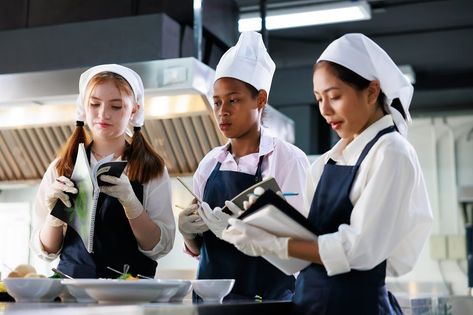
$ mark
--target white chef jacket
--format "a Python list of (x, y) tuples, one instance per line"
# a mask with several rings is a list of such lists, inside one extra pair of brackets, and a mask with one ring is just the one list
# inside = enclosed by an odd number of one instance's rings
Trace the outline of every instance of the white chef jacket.
[[(159, 178), (155, 178), (143, 185), (143, 206), (150, 219), (156, 223), (160, 228), (161, 232), (161, 236), (160, 240), (153, 249), (147, 251), (142, 249), (138, 246), (138, 250), (151, 259), (155, 260), (169, 253), (173, 247), (175, 235), (175, 223), (172, 208), (171, 182), (166, 167), (163, 173)], [(57, 253), (47, 253), (44, 249), (39, 237), (39, 233), (47, 218), (50, 214), (46, 204), (46, 193), (48, 188), (55, 180), (58, 176), (56, 169), (57, 158), (49, 166), (45, 173), (41, 182), (36, 196), (34, 208), (35, 224), (31, 238), (30, 245), (34, 252), (41, 258), (47, 261), (52, 261), (60, 254), (61, 250)], [(92, 153), (90, 162), (92, 167), (98, 162)], [(65, 234), (66, 228), (63, 229)]]
[(279, 186), (283, 192), (298, 192), (299, 196), (289, 196), (285, 198), (291, 205), (302, 213), (304, 213), (304, 201), (305, 184), (309, 163), (307, 157), (304, 152), (295, 146), (271, 135), (268, 129), (261, 127), (261, 135), (259, 147), (259, 152), (240, 157), (237, 163), (232, 155), (228, 150), (230, 141), (226, 144), (212, 149), (201, 161), (193, 177), (193, 190), (202, 200), (207, 180), (218, 162), (221, 162), (220, 171), (235, 171), (253, 175), (256, 172), (260, 156), (264, 156), (262, 164), (262, 177), (266, 178), (270, 176), (274, 177)]
[[(351, 190), (349, 198), (354, 206), (350, 218), (350, 224), (341, 224), (336, 232), (319, 236), (318, 241), (320, 256), (329, 276), (347, 272), (352, 269), (361, 270), (370, 270), (387, 258), (387, 275), (398, 276), (409, 272), (413, 267), (430, 233), (433, 217), (422, 173), (415, 150), (406, 139), (397, 132), (384, 134), (373, 146), (361, 164)], [(370, 126), (349, 143), (342, 139), (330, 150), (317, 159), (311, 167), (306, 186), (306, 207), (309, 209), (325, 164), (331, 158), (339, 165), (354, 165), (367, 143), (373, 139), (379, 131), (393, 125), (392, 115), (386, 115)]]

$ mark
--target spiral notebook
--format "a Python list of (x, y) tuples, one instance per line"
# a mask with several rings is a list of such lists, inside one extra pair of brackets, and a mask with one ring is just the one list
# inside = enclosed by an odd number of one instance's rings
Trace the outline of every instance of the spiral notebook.
[(71, 207), (67, 207), (58, 199), (54, 207), (51, 212), (52, 215), (65, 222), (79, 234), (83, 242), (89, 253), (93, 251), (93, 242), (95, 215), (99, 194), (100, 193), (99, 186), (108, 185), (97, 178), (101, 175), (107, 175), (120, 177), (128, 161), (111, 161), (114, 155), (109, 155), (101, 160), (91, 169), (89, 164), (89, 160), (83, 143), (80, 142), (76, 160), (71, 178), (78, 190), (78, 194), (68, 194), (71, 201)]

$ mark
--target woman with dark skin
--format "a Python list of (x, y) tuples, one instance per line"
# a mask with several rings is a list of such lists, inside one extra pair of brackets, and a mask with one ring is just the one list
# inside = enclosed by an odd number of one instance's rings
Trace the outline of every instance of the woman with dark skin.
[[(237, 44), (226, 52), (217, 66), (213, 89), (214, 115), (218, 126), (223, 135), (229, 139), (226, 145), (212, 149), (203, 159), (194, 175), (194, 191), (204, 202), (200, 205), (195, 204), (190, 206), (179, 215), (179, 229), (183, 235), (188, 252), (192, 255), (199, 256), (198, 279), (222, 279), (231, 278), (236, 280), (233, 290), (225, 299), (241, 299), (254, 300), (256, 295), (264, 299), (290, 299), (293, 293), (295, 279), (292, 275), (288, 276), (262, 258), (247, 256), (222, 239), (222, 233), (227, 226), (228, 219), (237, 215), (241, 210), (229, 200), (269, 175), (274, 177), (282, 190), (301, 193), (289, 200), (296, 209), (301, 209), (303, 204), (303, 193), (308, 162), (304, 153), (296, 147), (271, 135), (268, 129), (262, 127), (262, 116), (268, 97), (275, 66), (264, 46), (260, 34), (253, 32), (242, 33)], [(221, 210), (226, 205), (233, 214), (227, 214)]]

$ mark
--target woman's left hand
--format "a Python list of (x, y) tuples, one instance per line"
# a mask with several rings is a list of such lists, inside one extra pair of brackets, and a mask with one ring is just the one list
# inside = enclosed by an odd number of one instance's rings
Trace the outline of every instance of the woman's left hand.
[(128, 178), (125, 174), (121, 174), (120, 178), (112, 176), (106, 175), (101, 175), (100, 178), (103, 181), (112, 184), (109, 186), (100, 186), (100, 191), (110, 196), (117, 198), (124, 208), (126, 217), (131, 220), (139, 216), (143, 211), (143, 206), (136, 196), (134, 192), (130, 182)]
[(224, 231), (223, 230), (222, 239), (234, 245), (239, 250), (249, 256), (275, 255), (282, 259), (288, 259), (288, 245), (289, 237), (278, 237), (259, 228), (248, 224), (238, 219), (231, 218), (227, 221), (231, 226)]

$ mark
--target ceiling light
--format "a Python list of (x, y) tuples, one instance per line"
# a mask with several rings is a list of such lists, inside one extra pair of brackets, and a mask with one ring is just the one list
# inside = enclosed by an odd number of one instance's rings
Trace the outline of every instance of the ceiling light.
[[(266, 19), (266, 28), (269, 30), (298, 27), (351, 21), (366, 20), (371, 18), (371, 10), (369, 4), (365, 1), (344, 1), (334, 3), (273, 9), (268, 9)], [(239, 27), (239, 31), (259, 31), (261, 28), (261, 18), (258, 12), (249, 12), (240, 14)]]

